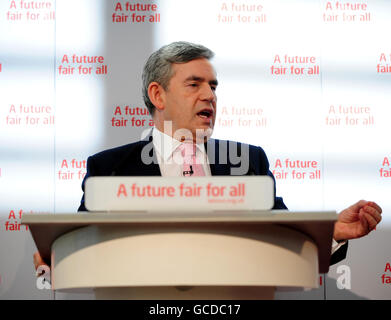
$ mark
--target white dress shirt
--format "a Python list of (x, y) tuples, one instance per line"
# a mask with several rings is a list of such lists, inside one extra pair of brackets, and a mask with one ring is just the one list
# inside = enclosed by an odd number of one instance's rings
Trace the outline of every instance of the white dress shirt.
[[(183, 143), (160, 131), (156, 128), (154, 128), (152, 134), (153, 141), (153, 145), (156, 155), (162, 176), (164, 177), (175, 176), (183, 176), (183, 159), (179, 147)], [(211, 176), (210, 168), (208, 158), (206, 153), (204, 143), (199, 143), (201, 144), (196, 144), (196, 163), (202, 164), (204, 171), (206, 176)]]

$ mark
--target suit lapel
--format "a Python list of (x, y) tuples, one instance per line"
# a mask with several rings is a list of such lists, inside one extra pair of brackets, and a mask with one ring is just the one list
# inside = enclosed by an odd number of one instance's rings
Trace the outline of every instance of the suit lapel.
[[(212, 176), (223, 176), (230, 175), (231, 167), (228, 160), (228, 156), (225, 157), (222, 153), (220, 156), (220, 152), (223, 153), (228, 154), (225, 145), (223, 148), (219, 148), (219, 141), (214, 139), (209, 139), (205, 144), (205, 149), (207, 153), (208, 159), (210, 164), (210, 168)], [(222, 161), (219, 160), (222, 159)]]
[(161, 176), (160, 169), (153, 146), (152, 139), (151, 135), (140, 141), (134, 144), (132, 144), (131, 148), (127, 153), (122, 162), (120, 167), (119, 167), (116, 175), (121, 176)]
[(134, 165), (138, 168), (134, 172), (141, 172), (143, 176), (161, 176), (161, 171), (157, 159), (155, 150), (153, 146), (152, 139), (152, 135), (149, 141), (143, 141), (140, 145), (140, 150), (136, 153), (140, 156), (137, 157), (138, 162)]
[[(138, 158), (139, 162), (138, 164), (139, 168), (138, 172), (142, 172), (144, 176), (161, 176), (161, 173), (159, 165), (157, 159), (155, 150), (153, 146), (152, 140), (151, 138), (150, 145), (146, 146), (149, 142), (144, 143), (140, 151), (140, 157)], [(148, 161), (143, 161), (142, 157), (143, 157), (142, 151), (144, 147), (149, 148), (148, 152), (143, 152), (148, 153), (147, 160)]]

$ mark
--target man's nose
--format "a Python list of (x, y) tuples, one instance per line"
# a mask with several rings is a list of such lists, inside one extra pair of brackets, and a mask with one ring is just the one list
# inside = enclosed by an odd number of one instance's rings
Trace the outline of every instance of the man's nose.
[(215, 92), (209, 84), (204, 84), (206, 85), (203, 85), (200, 99), (203, 100), (211, 102), (216, 102), (217, 97)]

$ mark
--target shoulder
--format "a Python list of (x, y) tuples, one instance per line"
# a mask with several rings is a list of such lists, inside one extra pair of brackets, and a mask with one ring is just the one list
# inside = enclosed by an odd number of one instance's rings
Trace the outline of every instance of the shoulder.
[(144, 146), (147, 142), (148, 141), (141, 140), (136, 142), (104, 150), (97, 153), (91, 156), (90, 157), (90, 158), (99, 159), (108, 159), (113, 158), (111, 157), (117, 158), (130, 152), (138, 150), (140, 146)]
[(141, 140), (139, 141), (120, 146), (104, 150), (95, 154), (91, 156), (87, 159), (87, 167), (100, 175), (110, 175), (115, 168), (120, 165), (122, 161), (130, 158), (131, 159), (140, 154), (142, 149), (149, 141), (147, 140)]
[(249, 166), (249, 170), (253, 173), (257, 175), (264, 175), (268, 174), (269, 166), (269, 162), (265, 152), (262, 147), (244, 143), (230, 140), (211, 139), (210, 143), (214, 148), (217, 155), (216, 159), (220, 159), (224, 156), (229, 157), (228, 158), (232, 165), (238, 165), (244, 163)]

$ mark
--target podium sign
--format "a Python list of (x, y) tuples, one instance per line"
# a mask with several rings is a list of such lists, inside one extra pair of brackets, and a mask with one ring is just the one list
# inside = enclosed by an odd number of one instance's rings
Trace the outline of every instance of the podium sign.
[(85, 206), (90, 211), (131, 211), (170, 212), (174, 211), (187, 212), (207, 212), (223, 210), (227, 211), (250, 210), (270, 210), (274, 204), (274, 181), (268, 176), (258, 176), (244, 177), (172, 177), (163, 179), (159, 177), (91, 177), (87, 179), (85, 186)]

